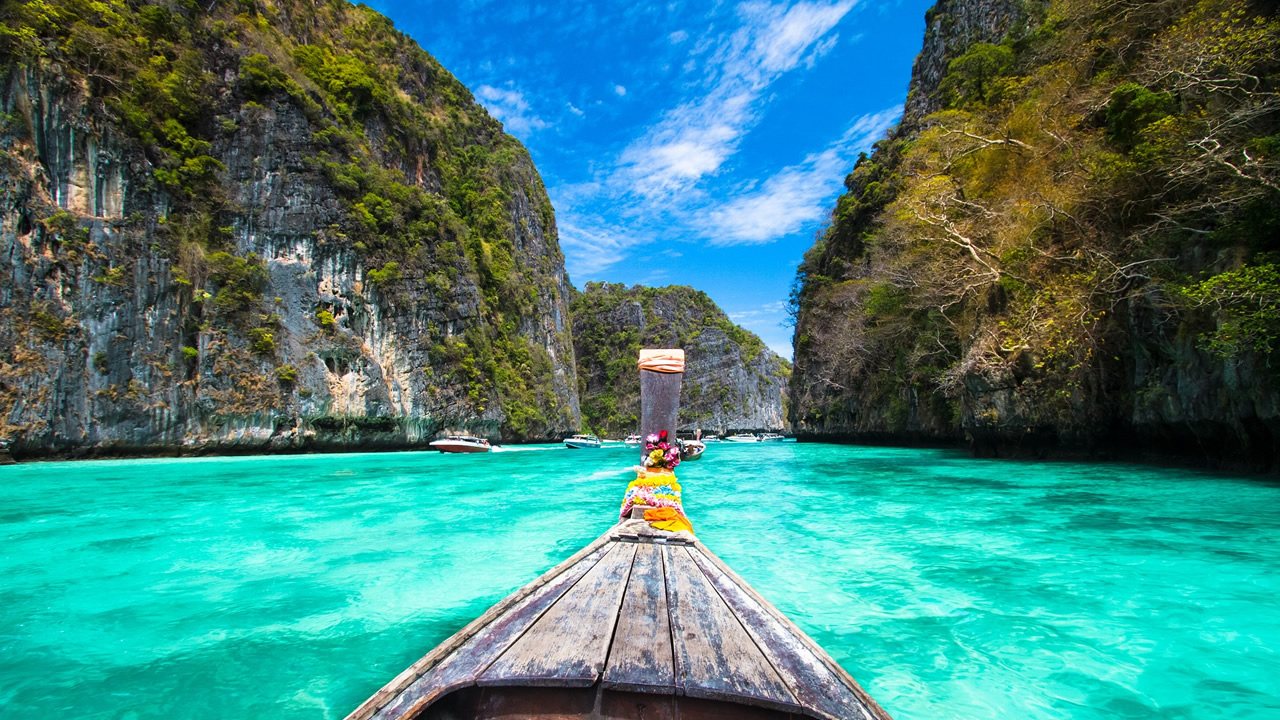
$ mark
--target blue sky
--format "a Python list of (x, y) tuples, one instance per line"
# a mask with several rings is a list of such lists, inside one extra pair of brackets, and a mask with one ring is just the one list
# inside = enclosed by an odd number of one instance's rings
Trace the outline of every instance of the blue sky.
[(857, 156), (898, 120), (913, 62), (922, 42), (926, 1), (904, 0), (875, 4), (853, 0), (806, 2), (576, 2), (378, 0), (370, 3), (437, 58), (529, 149), (554, 203), (568, 273), (577, 287), (594, 280), (650, 285), (685, 284), (704, 291), (736, 321), (758, 334), (778, 353), (791, 358), (791, 334), (784, 307), (797, 263), (827, 219)]

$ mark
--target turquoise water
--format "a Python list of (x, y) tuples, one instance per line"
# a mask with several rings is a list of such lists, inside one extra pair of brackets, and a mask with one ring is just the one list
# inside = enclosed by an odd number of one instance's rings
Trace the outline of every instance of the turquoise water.
[[(414, 453), (30, 464), (0, 469), (0, 717), (27, 717), (52, 711), (84, 718), (340, 718), (390, 678), (507, 593), (578, 549), (609, 527), (628, 478), (626, 450), (574, 451), (546, 447), (473, 457)], [(897, 718), (1280, 718), (1280, 485), (1273, 481), (1133, 466), (976, 461), (952, 452), (788, 444), (755, 446), (711, 445), (704, 460), (680, 467), (687, 509), (702, 540), (817, 640)]]

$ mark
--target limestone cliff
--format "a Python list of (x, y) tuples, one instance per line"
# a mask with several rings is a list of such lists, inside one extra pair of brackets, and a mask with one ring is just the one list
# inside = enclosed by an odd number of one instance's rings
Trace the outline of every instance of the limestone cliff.
[(637, 432), (640, 405), (637, 359), (641, 347), (680, 347), (687, 352), (680, 407), (680, 429), (690, 431), (700, 428), (707, 433), (723, 433), (741, 430), (786, 430), (785, 395), (789, 364), (766, 347), (758, 337), (736, 325), (703, 293), (681, 285), (655, 288), (591, 282), (573, 301), (574, 335), (584, 424), (592, 430), (614, 436)]
[(1104, 4), (1081, 1), (942, 0), (927, 16), (924, 49), (916, 63), (902, 125), (851, 171), (831, 223), (800, 266), (794, 301), (797, 314), (791, 417), (800, 436), (882, 442), (960, 442), (983, 454), (1091, 455), (1206, 460), (1244, 468), (1275, 468), (1280, 431), (1280, 231), (1280, 25), (1271, 6), (1221, 0)]
[(0, 286), (0, 423), (15, 455), (419, 447), (442, 429), (464, 429), (497, 439), (550, 439), (579, 426), (577, 382), (568, 318), (569, 287), (547, 195), (526, 151), (438, 63), (376, 12), (341, 1), (215, 4), (91, 4), (57, 0), (4, 8), (0, 81), (0, 248), (6, 263)]

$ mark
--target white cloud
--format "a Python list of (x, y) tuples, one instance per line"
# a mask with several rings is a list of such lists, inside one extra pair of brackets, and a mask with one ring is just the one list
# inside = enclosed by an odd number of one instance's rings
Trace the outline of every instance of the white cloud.
[[(831, 50), (839, 38), (833, 30), (859, 0), (818, 0), (782, 3), (750, 2), (737, 6), (733, 27), (678, 38), (691, 44), (685, 69), (688, 83), (657, 121), (631, 140), (616, 157), (594, 167), (590, 181), (550, 188), (560, 222), (560, 235), (570, 273), (577, 282), (599, 278), (603, 272), (661, 237), (664, 243), (705, 240), (717, 246), (772, 242), (822, 217), (851, 166), (854, 147), (871, 144), (897, 114), (896, 110), (862, 118), (836, 141), (760, 183), (737, 183), (730, 187), (709, 181), (723, 172), (743, 137), (754, 128), (774, 96), (769, 87), (790, 71), (811, 66)], [(615, 91), (621, 97), (626, 89), (617, 84)], [(682, 30), (667, 36), (673, 42)]]
[(679, 44), (688, 39), (688, 33), (682, 29), (669, 34), (668, 39), (671, 44)]
[[(677, 194), (707, 176), (714, 175), (736, 151), (739, 140), (757, 121), (766, 89), (782, 75), (800, 65), (810, 51), (852, 8), (856, 0), (841, 0), (833, 4), (804, 2), (789, 6), (754, 2), (741, 5), (737, 14), (743, 23), (734, 32), (722, 34), (707, 50), (709, 54), (702, 85), (704, 92), (676, 106), (622, 153), (622, 164), (629, 170), (629, 183), (645, 196)], [(817, 49), (827, 52), (832, 46), (829, 41)], [(816, 60), (817, 52), (809, 54)]]
[(866, 151), (898, 118), (901, 110), (897, 107), (861, 117), (851, 125), (841, 137), (821, 152), (809, 155), (799, 164), (784, 168), (758, 186), (701, 215), (696, 222), (711, 243), (718, 246), (767, 243), (798, 231), (806, 224), (823, 218), (830, 210), (830, 196), (836, 192), (856, 153)]
[(625, 96), (628, 90), (622, 85), (619, 84), (614, 86), (613, 91), (619, 96)]
[(522, 93), (512, 88), (499, 88), (488, 85), (482, 85), (475, 91), (475, 95), (492, 115), (503, 123), (507, 131), (514, 134), (525, 135), (537, 130), (547, 127), (547, 123), (531, 112), (531, 108)]
[(585, 227), (571, 220), (565, 220), (559, 223), (559, 239), (566, 261), (566, 270), (575, 281), (594, 278), (598, 274), (625, 258), (627, 251), (635, 245), (646, 243), (650, 240), (608, 226), (599, 218), (589, 218)]
[(576, 116), (581, 117), (585, 115), (584, 111), (578, 108), (571, 103), (566, 103), (567, 109)]

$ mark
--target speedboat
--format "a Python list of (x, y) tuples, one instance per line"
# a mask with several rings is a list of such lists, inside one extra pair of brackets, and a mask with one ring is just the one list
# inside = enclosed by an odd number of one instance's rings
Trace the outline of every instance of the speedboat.
[(780, 442), (785, 440), (785, 436), (775, 433), (765, 433), (758, 438), (762, 442)]
[(636, 434), (631, 434), (625, 438), (624, 445), (637, 447), (642, 444), (642, 439), (640, 435)]
[(720, 442), (721, 438), (716, 435), (708, 435), (701, 438), (701, 441), (705, 443)]
[(738, 443), (755, 442), (759, 442), (760, 440), (756, 435), (748, 433), (740, 433), (723, 438), (725, 441)]
[(429, 446), (442, 452), (449, 453), (477, 453), (490, 452), (493, 448), (487, 440), (471, 436), (455, 435), (431, 442)]
[(564, 440), (564, 444), (569, 448), (574, 449), (583, 449), (592, 448), (597, 449), (601, 447), (601, 442), (599, 438), (592, 434), (577, 434)]

